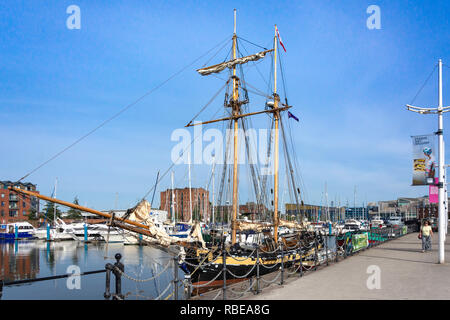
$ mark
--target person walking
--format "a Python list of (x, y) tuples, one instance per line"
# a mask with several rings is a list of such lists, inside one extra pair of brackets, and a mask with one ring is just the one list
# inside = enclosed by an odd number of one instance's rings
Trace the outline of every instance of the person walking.
[(431, 250), (431, 238), (433, 234), (432, 229), (428, 221), (426, 220), (420, 229), (419, 238), (423, 239), (422, 240), (422, 252), (427, 252), (425, 251)]

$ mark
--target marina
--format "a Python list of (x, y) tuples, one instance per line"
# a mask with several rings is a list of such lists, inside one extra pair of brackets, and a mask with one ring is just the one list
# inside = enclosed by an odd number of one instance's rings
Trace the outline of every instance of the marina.
[[(333, 299), (450, 299), (447, 282), (437, 283), (447, 272), (449, 201), (447, 192), (443, 116), (450, 108), (443, 105), (443, 94), (448, 89), (446, 57), (427, 56), (417, 68), (406, 64), (397, 67), (415, 71), (393, 98), (392, 88), (404, 82), (390, 53), (381, 56), (390, 64), (382, 72), (373, 66), (376, 78), (353, 70), (362, 70), (359, 56), (374, 57), (369, 47), (388, 43), (392, 51), (398, 47), (384, 38), (370, 38), (368, 47), (359, 43), (357, 50), (336, 40), (341, 36), (318, 35), (313, 29), (300, 28), (308, 36), (300, 40), (280, 7), (272, 15), (256, 11), (243, 4), (244, 11), (223, 3), (197, 7), (203, 19), (188, 21), (192, 29), (179, 27), (187, 16), (155, 5), (151, 9), (162, 15), (157, 28), (151, 27), (148, 4), (110, 5), (112, 16), (124, 10), (124, 21), (134, 21), (127, 28), (110, 26), (118, 35), (108, 36), (92, 28), (81, 29), (80, 7), (76, 4), (68, 6), (66, 26), (75, 42), (67, 59), (74, 64), (72, 54), (78, 54), (82, 65), (75, 64), (72, 81), (42, 85), (50, 98), (46, 102), (33, 80), (34, 100), (23, 107), (0, 114), (0, 122), (9, 128), (4, 132), (26, 132), (27, 139), (18, 140), (25, 146), (21, 153), (12, 135), (4, 139), (7, 165), (0, 172), (0, 300), (147, 300), (185, 303), (178, 315), (213, 317), (220, 309), (195, 307), (206, 301)], [(357, 42), (371, 34), (386, 32), (379, 26), (379, 6), (369, 5), (365, 32), (341, 30), (346, 41)], [(437, 123), (420, 122), (408, 112), (437, 115), (438, 132), (419, 135), (411, 130), (431, 130)], [(65, 111), (56, 109), (51, 97), (77, 92)], [(416, 107), (436, 97), (428, 89), (436, 86), (438, 107)], [(386, 104), (401, 105), (403, 112), (387, 117)], [(26, 89), (23, 96), (2, 100), (0, 88), (0, 107), (26, 98)], [(419, 80), (426, 79), (411, 101), (405, 100)], [(134, 28), (151, 29), (152, 42)], [(61, 48), (43, 46), (43, 52), (54, 51), (62, 57)], [(435, 281), (433, 290), (419, 278), (425, 276)], [(11, 95), (20, 85), (10, 73), (11, 85)], [(246, 314), (227, 306), (223, 314)], [(20, 74), (20, 63), (12, 63), (10, 72)], [(309, 14), (324, 14), (308, 2)], [(34, 103), (40, 105), (39, 114), (26, 108)], [(22, 125), (11, 115), (16, 111), (27, 125)], [(88, 9), (97, 12), (102, 5), (85, 4)], [(52, 63), (41, 63), (61, 77)], [(422, 71), (435, 64), (431, 73), (425, 78)], [(353, 58), (338, 58), (349, 49)], [(87, 39), (94, 39), (98, 46), (86, 46)], [(257, 306), (248, 312), (270, 312)], [(412, 159), (405, 151), (412, 142)], [(120, 108), (110, 109), (111, 102), (122, 104)], [(374, 96), (368, 88), (381, 90)], [(62, 67), (71, 64), (57, 59)], [(331, 48), (341, 48), (330, 56)], [(386, 80), (397, 79), (385, 87)], [(312, 22), (303, 16), (310, 28)]]

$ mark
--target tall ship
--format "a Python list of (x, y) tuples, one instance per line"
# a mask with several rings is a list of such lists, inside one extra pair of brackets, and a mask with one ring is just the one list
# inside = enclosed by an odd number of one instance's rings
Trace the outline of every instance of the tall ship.
[[(302, 201), (300, 190), (297, 184), (292, 157), (289, 151), (288, 139), (283, 119), (296, 118), (289, 110), (293, 107), (288, 104), (285, 89), (283, 103), (277, 91), (278, 67), (282, 71), (279, 56), (278, 43), (284, 49), (276, 24), (274, 28), (273, 47), (269, 49), (261, 46), (262, 51), (252, 54), (242, 55), (242, 41), (251, 42), (238, 37), (236, 30), (236, 9), (234, 15), (234, 30), (231, 40), (231, 57), (223, 62), (196, 70), (200, 75), (220, 77), (226, 74), (225, 85), (224, 107), (225, 117), (202, 122), (195, 121), (204, 108), (185, 127), (218, 123), (226, 123), (222, 126), (228, 130), (223, 169), (220, 182), (217, 208), (229, 208), (223, 203), (226, 198), (226, 190), (230, 190), (231, 200), (230, 235), (226, 236), (223, 228), (210, 231), (211, 239), (204, 247), (199, 247), (197, 243), (192, 242), (186, 245), (182, 269), (189, 274), (194, 285), (200, 286), (215, 287), (223, 284), (225, 272), (221, 272), (225, 264), (227, 270), (225, 282), (240, 281), (255, 276), (257, 272), (256, 263), (263, 266), (257, 270), (260, 276), (274, 271), (274, 267), (282, 262), (287, 268), (314, 254), (316, 238), (314, 232), (307, 231), (306, 224), (300, 211)], [(264, 154), (273, 161), (273, 180), (271, 189), (268, 179), (271, 174), (264, 173), (264, 168), (251, 161), (253, 147), (247, 133), (251, 127), (251, 118), (259, 115), (266, 116), (269, 120), (270, 137)], [(247, 175), (256, 201), (256, 205), (261, 211), (254, 213), (252, 221), (242, 219), (243, 212), (239, 212), (239, 183), (240, 143), (244, 144), (245, 155), (248, 161)], [(296, 205), (293, 219), (289, 221), (280, 219), (280, 155), (280, 131), (282, 136), (286, 175), (286, 187)], [(271, 79), (266, 82), (271, 92), (267, 93), (251, 85), (246, 79), (244, 68), (259, 68), (256, 62), (270, 57)], [(250, 92), (263, 97), (265, 103), (254, 111), (250, 110)], [(222, 213), (222, 221), (227, 220)], [(232, 158), (231, 164), (226, 162)]]
[[(322, 247), (322, 239), (309, 229), (301, 209), (303, 204), (293, 142), (289, 122), (290, 118), (299, 121), (290, 111), (292, 107), (288, 102), (279, 46), (285, 50), (276, 25), (269, 49), (237, 36), (236, 9), (234, 15), (234, 32), (221, 49), (228, 47), (229, 51), (222, 62), (196, 70), (201, 76), (218, 78), (224, 82), (221, 89), (185, 127), (216, 124), (223, 129), (227, 138), (223, 158), (222, 171), (219, 175), (220, 179), (217, 203), (213, 200), (215, 211), (214, 224), (199, 217), (195, 220), (190, 219), (191, 229), (185, 237), (174, 237), (167, 233), (167, 228), (158, 227), (150, 217), (151, 205), (144, 198), (123, 217), (119, 218), (112, 213), (102, 212), (25, 190), (10, 187), (19, 193), (99, 215), (109, 220), (108, 226), (121, 228), (139, 236), (140, 240), (165, 247), (175, 245), (180, 248), (180, 268), (190, 276), (193, 285), (204, 286), (204, 290), (220, 286), (225, 281), (229, 283), (245, 280), (258, 274), (263, 275), (277, 270), (276, 266), (282, 262), (285, 267), (293, 266), (309, 259)], [(266, 117), (267, 148), (259, 151), (267, 161), (260, 165), (254, 161), (256, 144), (250, 138), (253, 120), (258, 117)], [(221, 91), (225, 91), (224, 98), (219, 110), (225, 116), (201, 122), (197, 120)], [(252, 196), (256, 208), (246, 217), (246, 212), (239, 212), (240, 194), (243, 199), (245, 194), (239, 191), (239, 185), (247, 178), (248, 197)], [(262, 91), (248, 82), (247, 71), (251, 71), (262, 78), (267, 89)], [(285, 219), (280, 218), (286, 193), (296, 209), (285, 213)], [(244, 42), (260, 48), (258, 52), (249, 54), (244, 46)], [(260, 69), (264, 61), (270, 70), (269, 78), (265, 79)], [(279, 72), (282, 78), (283, 100), (279, 93), (278, 79)], [(239, 165), (242, 156), (248, 157), (244, 167)], [(200, 225), (210, 223), (207, 233)], [(280, 165), (280, 152), (283, 156), (284, 166)], [(284, 193), (280, 192), (280, 176), (282, 181)], [(284, 167), (285, 174), (281, 175), (280, 167)], [(255, 102), (251, 102), (252, 95), (256, 97)], [(208, 62), (217, 57), (218, 51)], [(257, 264), (263, 268), (254, 268)], [(225, 265), (227, 272), (222, 272)]]

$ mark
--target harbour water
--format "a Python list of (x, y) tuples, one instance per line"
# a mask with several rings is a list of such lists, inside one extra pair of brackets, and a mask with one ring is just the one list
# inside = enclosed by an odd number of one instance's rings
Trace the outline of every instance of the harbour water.
[[(162, 274), (155, 279), (143, 282), (135, 281), (122, 277), (122, 293), (125, 294), (125, 299), (154, 299), (161, 295), (161, 299), (173, 299), (171, 287), (163, 294), (162, 294), (173, 278), (174, 273), (171, 254), (151, 246), (124, 246), (123, 244), (85, 243), (73, 241), (61, 242), (48, 242), (40, 241), (16, 241), (0, 243), (0, 279), (4, 281), (11, 281), (38, 278), (71, 273), (69, 266), (77, 266), (81, 272), (104, 269), (107, 263), (115, 263), (114, 255), (119, 252), (122, 256), (121, 262), (125, 265), (125, 273), (132, 278), (143, 280), (149, 279), (160, 273)], [(69, 289), (67, 285), (68, 278), (43, 281), (4, 287), (2, 300), (16, 299), (49, 299), (79, 300), (77, 299), (99, 300), (104, 299), (105, 285), (105, 273), (81, 276), (80, 289)], [(111, 292), (114, 292), (114, 276), (111, 276)], [(177, 271), (181, 280), (184, 276), (181, 270)], [(179, 298), (184, 297), (181, 293)]]

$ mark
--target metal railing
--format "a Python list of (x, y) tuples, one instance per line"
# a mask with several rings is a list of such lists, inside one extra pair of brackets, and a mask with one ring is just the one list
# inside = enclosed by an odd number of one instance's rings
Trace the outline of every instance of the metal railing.
[[(311, 272), (335, 263), (366, 250), (415, 231), (411, 226), (390, 227), (365, 231), (349, 232), (342, 234), (331, 234), (317, 231), (313, 233), (314, 238), (309, 239), (309, 245), (298, 245), (291, 247), (281, 243), (270, 252), (257, 247), (252, 251), (238, 257), (223, 245), (219, 248), (211, 249), (206, 256), (215, 254), (213, 259), (204, 259), (197, 265), (184, 261), (196, 270), (216, 264), (218, 273), (206, 283), (198, 284), (192, 283), (192, 274), (186, 274), (183, 280), (179, 278), (180, 254), (172, 256), (159, 273), (147, 279), (139, 279), (131, 276), (125, 272), (125, 266), (121, 261), (122, 255), (118, 253), (115, 256), (116, 262), (106, 264), (104, 269), (84, 272), (77, 274), (67, 274), (31, 279), (12, 281), (6, 281), (0, 280), (0, 299), (4, 287), (21, 284), (66, 278), (76, 275), (82, 276), (101, 273), (106, 273), (105, 282), (105, 291), (103, 295), (105, 299), (122, 300), (128, 297), (133, 293), (122, 294), (122, 277), (137, 283), (145, 283), (156, 279), (168, 271), (170, 267), (174, 268), (172, 278), (164, 290), (155, 297), (145, 297), (136, 293), (136, 297), (158, 300), (167, 300), (192, 299), (194, 290), (208, 289), (213, 282), (222, 280), (220, 287), (203, 293), (206, 298), (215, 300), (220, 298), (224, 300), (239, 299), (248, 294), (259, 294), (267, 287), (274, 284), (282, 285), (291, 277), (303, 277), (305, 273)], [(254, 261), (253, 265), (250, 265), (244, 274), (236, 274), (227, 265), (227, 256), (239, 261), (250, 259)], [(114, 275), (115, 293), (111, 293), (111, 279)], [(232, 279), (239, 283), (231, 284), (227, 283)], [(219, 258), (223, 261), (219, 264), (215, 263)], [(276, 262), (273, 263), (264, 263), (268, 260)], [(184, 295), (180, 295), (180, 291), (184, 291)]]
[[(324, 232), (314, 232), (314, 244), (312, 248), (304, 248), (300, 246), (293, 248), (287, 248), (280, 245), (271, 253), (277, 257), (277, 263), (267, 266), (261, 263), (261, 254), (266, 252), (257, 247), (252, 253), (240, 258), (245, 259), (251, 258), (256, 260), (254, 264), (245, 275), (237, 275), (232, 273), (227, 266), (226, 258), (232, 254), (223, 248), (218, 255), (222, 257), (222, 269), (218, 268), (216, 276), (207, 283), (193, 285), (191, 275), (186, 275), (184, 281), (186, 299), (192, 298), (192, 293), (195, 289), (204, 288), (222, 276), (223, 282), (221, 288), (202, 293), (204, 298), (215, 300), (220, 298), (224, 300), (239, 299), (249, 293), (258, 294), (265, 288), (273, 284), (283, 285), (289, 277), (301, 277), (307, 272), (316, 271), (320, 267), (325, 267), (359, 253), (415, 231), (412, 226), (395, 226), (378, 229), (373, 229), (366, 231), (349, 232), (337, 235)], [(226, 284), (230, 278), (243, 281), (236, 284)], [(293, 262), (285, 257), (291, 257), (296, 255), (301, 257)], [(261, 272), (270, 269), (274, 271), (261, 276)], [(195, 266), (200, 269), (209, 263), (205, 263)], [(249, 277), (250, 273), (255, 275)]]
[(90, 271), (84, 272), (77, 274), (65, 274), (46, 277), (37, 278), (31, 279), (25, 279), (21, 280), (9, 281), (0, 280), (0, 300), (2, 297), (3, 293), (3, 289), (4, 287), (17, 285), (31, 283), (44, 281), (61, 279), (76, 276), (83, 276), (101, 273), (103, 273), (107, 271), (106, 269), (102, 269), (100, 270)]

